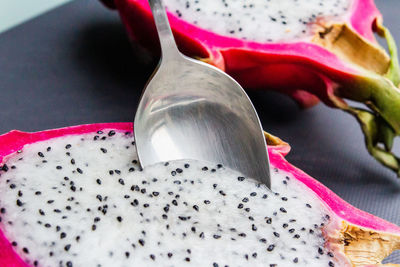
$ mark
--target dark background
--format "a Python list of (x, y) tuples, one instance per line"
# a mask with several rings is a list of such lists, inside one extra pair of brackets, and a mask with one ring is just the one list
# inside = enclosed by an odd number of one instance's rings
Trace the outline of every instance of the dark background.
[[(133, 53), (117, 13), (106, 10), (97, 1), (78, 0), (52, 11), (0, 35), (0, 134), (16, 129), (27, 131), (33, 131), (86, 123), (105, 122), (132, 121), (141, 91), (154, 66), (150, 64), (145, 64)], [(338, 110), (331, 109), (321, 104), (311, 109), (301, 110), (289, 97), (271, 92), (248, 92), (255, 105), (265, 129), (289, 142), (292, 146), (292, 151), (288, 157), (291, 162), (322, 182), (343, 198), (355, 206), (397, 224), (400, 224), (400, 180), (390, 171), (384, 168), (369, 156), (365, 148), (362, 134), (356, 121), (350, 116)], [(400, 25), (399, 20), (400, 0), (375, 0), (384, 15), (385, 25), (389, 27), (395, 38), (400, 42)], [(390, 258), (391, 262), (400, 263), (400, 253), (396, 253)], [(395, 150), (400, 151), (398, 142)]]

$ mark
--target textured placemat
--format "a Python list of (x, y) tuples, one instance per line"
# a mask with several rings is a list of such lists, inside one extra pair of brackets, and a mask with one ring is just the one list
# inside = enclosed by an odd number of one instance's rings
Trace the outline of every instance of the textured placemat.
[[(146, 66), (133, 54), (123, 28), (116, 13), (107, 11), (95, 1), (83, 0), (73, 2), (0, 35), (0, 134), (13, 129), (32, 131), (85, 123), (120, 121), (132, 121), (141, 90), (152, 70), (152, 66)], [(264, 128), (292, 144), (292, 152), (288, 157), (291, 162), (315, 177), (353, 205), (395, 223), (400, 225), (400, 182), (394, 174), (382, 167), (370, 157), (364, 147), (363, 140), (359, 127), (353, 118), (343, 112), (320, 105), (305, 111), (299, 109), (294, 102), (285, 96), (269, 92), (250, 92), (250, 96), (259, 112)], [(385, 16), (385, 20), (395, 37), (400, 41), (400, 25), (397, 20), (400, 7), (400, 1), (392, 0), (376, 0)], [(400, 264), (400, 252), (389, 259)]]

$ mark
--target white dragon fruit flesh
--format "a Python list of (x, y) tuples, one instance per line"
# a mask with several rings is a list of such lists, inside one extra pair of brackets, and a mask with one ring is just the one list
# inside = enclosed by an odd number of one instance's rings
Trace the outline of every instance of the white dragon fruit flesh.
[[(339, 238), (352, 229), (364, 230), (368, 219), (373, 232), (397, 245), (399, 231), (397, 227), (356, 210), (347, 204), (339, 210), (358, 219), (359, 225), (355, 226), (338, 215), (338, 208), (342, 203), (331, 204), (328, 200), (338, 198), (314, 180), (313, 188), (299, 178), (303, 173), (289, 169), (282, 157), (282, 148), (270, 154), (272, 165), (272, 190), (221, 165), (188, 160), (160, 163), (142, 170), (138, 165), (133, 137), (128, 124), (116, 125), (111, 129), (103, 125), (82, 126), (27, 135), (23, 139), (16, 131), (1, 137), (0, 151), (4, 157), (1, 165), (0, 188), (0, 228), (4, 235), (0, 242), (0, 266), (95, 266), (318, 266), (357, 266), (358, 257), (346, 254), (346, 238)], [(365, 252), (384, 258), (388, 251), (379, 251)], [(322, 189), (326, 191), (325, 196), (317, 195)], [(61, 131), (71, 131), (67, 135)], [(363, 247), (355, 246), (362, 251)]]

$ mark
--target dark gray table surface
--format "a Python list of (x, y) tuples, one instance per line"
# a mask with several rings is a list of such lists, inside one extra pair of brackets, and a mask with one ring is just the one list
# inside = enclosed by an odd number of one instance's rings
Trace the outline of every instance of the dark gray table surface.
[[(132, 121), (140, 94), (145, 82), (151, 73), (153, 66), (145, 64), (133, 53), (117, 14), (104, 9), (97, 1), (78, 0), (61, 7), (0, 35), (0, 135), (12, 129), (33, 131), (86, 123), (125, 121)], [(291, 162), (322, 182), (347, 201), (357, 207), (397, 224), (400, 224), (400, 180), (391, 172), (381, 166), (369, 156), (364, 146), (362, 134), (356, 121), (348, 115), (340, 111), (328, 108), (321, 104), (311, 109), (302, 110), (288, 97), (273, 92), (248, 92), (257, 109), (265, 129), (289, 142), (292, 146), (292, 151), (288, 157)], [(385, 18), (385, 23), (391, 30), (396, 39), (400, 42), (400, 24), (398, 20), (400, 0), (376, 0)], [(396, 253), (389, 258), (391, 262), (400, 263), (400, 253)], [(396, 146), (398, 152), (399, 142)]]

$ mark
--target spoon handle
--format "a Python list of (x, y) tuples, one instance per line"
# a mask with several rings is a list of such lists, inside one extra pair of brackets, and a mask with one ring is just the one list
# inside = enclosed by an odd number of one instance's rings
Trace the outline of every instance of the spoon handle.
[(164, 6), (161, 0), (148, 0), (152, 11), (156, 26), (160, 42), (162, 55), (163, 59), (167, 59), (170, 57), (175, 57), (180, 54), (180, 53), (176, 45), (174, 37), (171, 30), (166, 11)]

